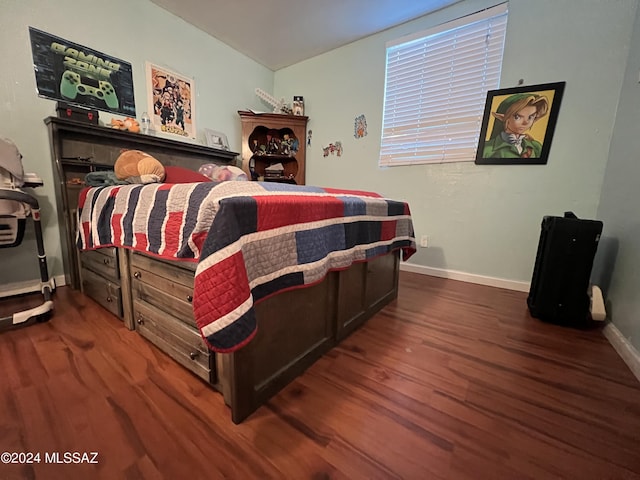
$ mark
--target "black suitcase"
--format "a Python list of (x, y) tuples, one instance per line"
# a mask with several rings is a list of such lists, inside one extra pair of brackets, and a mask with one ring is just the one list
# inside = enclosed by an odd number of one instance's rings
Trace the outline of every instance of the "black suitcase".
[(589, 312), (590, 302), (588, 291), (593, 262), (603, 227), (602, 221), (578, 219), (572, 212), (565, 212), (564, 217), (548, 216), (543, 217), (540, 236), (531, 284), (527, 302), (531, 315), (544, 321), (576, 327), (586, 327), (590, 320)]

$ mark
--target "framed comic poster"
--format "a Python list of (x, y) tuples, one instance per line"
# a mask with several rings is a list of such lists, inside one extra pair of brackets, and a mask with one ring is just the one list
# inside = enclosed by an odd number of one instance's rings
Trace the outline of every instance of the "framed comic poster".
[(547, 164), (551, 143), (557, 120), (565, 82), (559, 82), (529, 86), (524, 86), (506, 89), (488, 91), (481, 128), (475, 164)]
[(195, 110), (195, 89), (194, 80), (171, 71), (163, 67), (146, 62), (148, 107), (150, 119), (155, 131), (192, 139), (196, 139)]
[(136, 113), (131, 64), (125, 61), (82, 45), (75, 43), (36, 29), (29, 26), (30, 39), (38, 96), (131, 117), (135, 117)]

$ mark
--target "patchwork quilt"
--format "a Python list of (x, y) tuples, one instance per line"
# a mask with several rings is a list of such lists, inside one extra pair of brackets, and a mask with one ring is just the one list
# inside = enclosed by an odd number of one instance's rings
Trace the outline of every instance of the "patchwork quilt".
[(128, 248), (167, 259), (197, 262), (194, 284), (193, 306), (195, 319), (203, 337), (211, 349), (218, 352), (231, 352), (247, 344), (255, 336), (257, 324), (252, 305), (276, 293), (318, 283), (332, 270), (348, 268), (352, 263), (363, 261), (400, 249), (405, 260), (415, 252), (415, 238), (408, 203), (383, 198), (374, 193), (265, 182), (207, 182), (205, 183), (132, 185), (97, 187), (84, 189), (79, 198), (77, 244), (80, 249), (93, 249), (111, 246)]

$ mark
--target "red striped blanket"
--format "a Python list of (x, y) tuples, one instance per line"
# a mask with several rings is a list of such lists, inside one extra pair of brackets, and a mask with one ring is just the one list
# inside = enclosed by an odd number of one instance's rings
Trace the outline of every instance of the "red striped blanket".
[(256, 319), (252, 305), (269, 296), (288, 289), (312, 285), (322, 280), (329, 270), (346, 268), (355, 262), (364, 261), (401, 248), (405, 260), (415, 252), (415, 239), (408, 203), (383, 198), (373, 193), (263, 182), (132, 185), (90, 188), (83, 191), (79, 200), (77, 245), (81, 250), (111, 246), (128, 248), (169, 259), (197, 261), (193, 300), (194, 316), (204, 338), (211, 349), (220, 352), (234, 351), (249, 342), (256, 332)]

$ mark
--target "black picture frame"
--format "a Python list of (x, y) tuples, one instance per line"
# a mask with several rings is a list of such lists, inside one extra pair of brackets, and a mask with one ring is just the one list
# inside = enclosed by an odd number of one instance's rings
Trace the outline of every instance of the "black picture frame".
[[(551, 83), (494, 90), (488, 91), (478, 144), (475, 163), (479, 165), (500, 165), (514, 164), (518, 165), (543, 164), (547, 163), (552, 140), (566, 82)], [(510, 123), (507, 127), (504, 122)]]
[(79, 44), (61, 38), (29, 26), (29, 31), (37, 92), (40, 97), (88, 108), (136, 118), (136, 113), (131, 63)]

